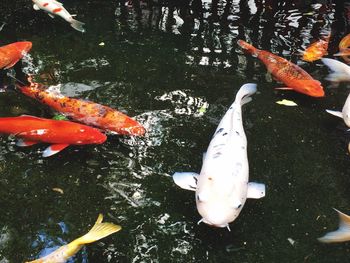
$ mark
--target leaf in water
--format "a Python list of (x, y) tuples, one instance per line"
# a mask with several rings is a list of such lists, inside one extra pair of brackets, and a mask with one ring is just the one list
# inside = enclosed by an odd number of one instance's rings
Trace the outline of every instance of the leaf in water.
[(57, 114), (51, 119), (58, 120), (67, 120), (69, 119), (65, 116), (61, 114)]
[(276, 101), (277, 104), (288, 106), (298, 106), (295, 102), (288, 100), (284, 99), (280, 101)]
[(64, 194), (64, 191), (60, 188), (52, 188), (52, 190), (61, 194)]

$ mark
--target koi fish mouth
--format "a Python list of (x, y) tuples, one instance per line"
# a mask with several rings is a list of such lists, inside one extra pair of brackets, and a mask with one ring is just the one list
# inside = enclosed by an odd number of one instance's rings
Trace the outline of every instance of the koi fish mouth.
[(204, 223), (210, 226), (220, 228), (226, 228), (230, 231), (231, 231), (228, 223), (222, 224), (214, 224), (210, 222), (204, 218), (200, 219), (202, 220), (199, 220), (197, 224), (199, 225), (200, 223)]

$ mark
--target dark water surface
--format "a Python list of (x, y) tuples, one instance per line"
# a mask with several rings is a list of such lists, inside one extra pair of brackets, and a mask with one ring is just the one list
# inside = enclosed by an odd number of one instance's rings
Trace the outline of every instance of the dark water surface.
[[(349, 92), (345, 83), (334, 89), (324, 78), (328, 72), (321, 62), (307, 63), (301, 61), (299, 52), (322, 35), (332, 32), (329, 54), (335, 53), (340, 39), (349, 32), (347, 4), (316, 1), (204, 1), (134, 2), (132, 6), (110, 0), (62, 1), (69, 12), (78, 14), (77, 19), (86, 22), (87, 33), (82, 34), (74, 30), (61, 18), (52, 19), (41, 11), (33, 11), (31, 1), (0, 0), (0, 23), (6, 22), (0, 34), (0, 45), (19, 40), (33, 41), (33, 48), (23, 63), (25, 73), (36, 74), (37, 81), (52, 85), (61, 83), (63, 94), (87, 99), (116, 108), (139, 120), (149, 131), (144, 138), (109, 136), (106, 143), (98, 146), (70, 147), (55, 156), (45, 159), (41, 157), (43, 145), (23, 149), (15, 146), (13, 139), (3, 136), (0, 142), (0, 262), (21, 262), (41, 256), (50, 250), (68, 242), (87, 232), (100, 213), (105, 214), (105, 220), (122, 225), (122, 231), (84, 248), (71, 262), (322, 262), (349, 262), (349, 243), (330, 245), (320, 244), (316, 238), (337, 227), (338, 219), (334, 207), (346, 213), (350, 212), (349, 156), (342, 121), (325, 113), (325, 109), (341, 109)], [(200, 217), (195, 208), (194, 193), (181, 190), (173, 184), (170, 175), (176, 171), (200, 171), (202, 156), (218, 123), (233, 99), (240, 86), (248, 81), (258, 83), (258, 92), (244, 109), (243, 116), (247, 137), (251, 180), (266, 183), (266, 197), (259, 200), (248, 200), (240, 216), (231, 226), (231, 231), (196, 224)], [(298, 64), (323, 83), (327, 97), (318, 99), (287, 91), (274, 91), (282, 85), (274, 81), (259, 60), (243, 53), (235, 42), (241, 38), (260, 48), (271, 51)], [(54, 114), (48, 108), (16, 92), (0, 93), (0, 116), (15, 116), (26, 114), (51, 118)], [(299, 107), (286, 107), (274, 103), (284, 98), (295, 101)], [(51, 188), (61, 188), (65, 193), (57, 193)]]

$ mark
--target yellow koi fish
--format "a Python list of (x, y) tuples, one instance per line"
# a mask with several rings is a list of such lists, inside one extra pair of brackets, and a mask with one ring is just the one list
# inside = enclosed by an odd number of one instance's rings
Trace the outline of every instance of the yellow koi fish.
[(121, 230), (121, 226), (110, 223), (102, 223), (103, 215), (99, 214), (96, 222), (92, 228), (88, 233), (83, 236), (76, 239), (66, 245), (62, 246), (48, 255), (33, 261), (27, 262), (25, 263), (63, 263), (67, 261), (71, 257), (74, 255), (86, 244), (92, 243), (112, 234), (120, 230)]

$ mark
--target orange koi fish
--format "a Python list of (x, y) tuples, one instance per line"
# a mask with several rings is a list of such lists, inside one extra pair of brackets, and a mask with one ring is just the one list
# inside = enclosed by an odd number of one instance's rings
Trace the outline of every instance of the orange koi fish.
[(32, 44), (33, 43), (24, 41), (25, 42), (17, 42), (13, 43), (0, 47), (0, 69), (7, 69), (12, 67), (30, 50), (32, 46)]
[(17, 146), (30, 146), (42, 142), (52, 144), (43, 153), (43, 157), (48, 157), (57, 153), (70, 145), (102, 144), (106, 139), (106, 135), (102, 133), (98, 130), (89, 126), (68, 121), (60, 120), (55, 120), (40, 118), (32, 116), (21, 116), (17, 117), (6, 117), (0, 118), (0, 133), (13, 135), (21, 139), (17, 142)]
[(350, 33), (343, 37), (342, 39), (339, 43), (339, 53), (334, 54), (334, 56), (339, 56), (343, 57), (343, 58), (348, 64), (350, 61), (349, 57), (350, 55)]
[(304, 61), (313, 62), (313, 61), (321, 59), (323, 56), (328, 54), (327, 49), (328, 51), (328, 46), (330, 37), (330, 33), (329, 35), (324, 38), (325, 39), (320, 39), (317, 41), (308, 46), (304, 52), (303, 51), (303, 56), (302, 58)]
[(121, 226), (106, 222), (102, 224), (103, 214), (99, 214), (98, 218), (95, 224), (89, 232), (83, 236), (78, 238), (66, 245), (62, 246), (48, 255), (33, 261), (27, 262), (25, 263), (63, 263), (67, 261), (71, 257), (77, 253), (85, 244), (92, 243), (110, 235), (121, 230)]
[(238, 40), (238, 44), (245, 50), (249, 53), (254, 55), (258, 57), (265, 65), (270, 73), (279, 81), (284, 83), (287, 87), (277, 89), (293, 90), (300, 93), (314, 97), (323, 97), (325, 94), (323, 88), (321, 84), (318, 80), (313, 79), (308, 73), (298, 66), (287, 60), (283, 58), (264, 50), (260, 50), (242, 40)]
[(29, 79), (30, 85), (26, 86), (17, 86), (22, 93), (41, 102), (51, 107), (57, 111), (77, 121), (119, 134), (124, 135), (135, 135), (137, 136), (144, 135), (145, 129), (141, 124), (124, 114), (109, 107), (89, 101), (67, 97), (62, 95), (58, 90), (54, 91), (41, 84), (31, 82), (30, 77)]

